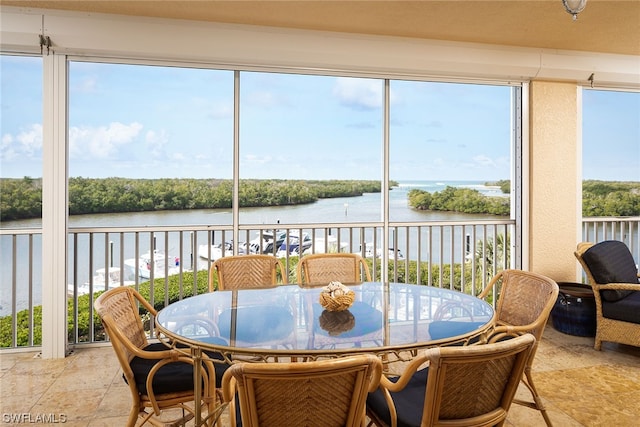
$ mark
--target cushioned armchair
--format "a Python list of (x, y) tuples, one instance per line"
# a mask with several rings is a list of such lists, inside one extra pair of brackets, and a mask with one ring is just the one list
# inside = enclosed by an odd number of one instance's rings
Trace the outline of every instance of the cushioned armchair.
[(290, 426), (358, 427), (364, 425), (365, 409), (368, 392), (373, 392), (378, 386), (382, 371), (382, 361), (374, 355), (363, 354), (317, 361), (285, 363), (238, 363), (231, 366), (224, 376), (222, 382), (223, 395), (226, 402), (230, 402), (230, 417), (231, 425), (238, 425), (234, 402), (239, 401), (242, 426), (252, 426)]
[(640, 346), (640, 288), (638, 270), (632, 255), (628, 248), (622, 241), (604, 241), (597, 244), (587, 242), (579, 243), (574, 254), (584, 269), (589, 283), (593, 290), (596, 309), (596, 326), (595, 349), (600, 351), (602, 341), (607, 341), (636, 346)]
[(536, 339), (530, 356), (525, 367), (522, 381), (531, 393), (533, 401), (515, 398), (514, 403), (540, 411), (548, 427), (552, 425), (543, 401), (540, 397), (533, 380), (532, 367), (536, 352), (552, 309), (556, 301), (559, 290), (557, 283), (548, 277), (531, 272), (513, 269), (508, 269), (500, 272), (496, 275), (478, 297), (483, 300), (491, 296), (495, 299), (497, 294), (496, 313), (496, 325), (489, 339), (489, 343), (528, 333), (532, 334)]
[[(391, 378), (381, 377), (379, 389), (369, 395), (367, 401), (367, 414), (374, 425), (384, 427), (417, 427), (430, 426), (473, 427), (503, 426), (536, 340), (530, 333), (503, 342), (473, 346), (435, 347), (414, 358), (400, 376)], [(419, 368), (428, 362), (427, 368)]]
[[(95, 301), (94, 306), (101, 319), (122, 368), (124, 381), (128, 384), (132, 397), (132, 404), (127, 423), (129, 427), (135, 426), (137, 419), (141, 418), (140, 426), (148, 422), (156, 426), (177, 425), (194, 417), (193, 407), (194, 397), (194, 360), (190, 357), (188, 349), (169, 348), (162, 342), (152, 343), (148, 341), (139, 313), (139, 306), (143, 307), (155, 317), (156, 311), (134, 288), (123, 286), (106, 291)], [(215, 410), (217, 389), (227, 365), (219, 363), (214, 364), (210, 356), (204, 355), (202, 377), (203, 385), (202, 406), (211, 414)], [(174, 419), (168, 420), (165, 410), (179, 408), (181, 415), (173, 413), (168, 415)]]

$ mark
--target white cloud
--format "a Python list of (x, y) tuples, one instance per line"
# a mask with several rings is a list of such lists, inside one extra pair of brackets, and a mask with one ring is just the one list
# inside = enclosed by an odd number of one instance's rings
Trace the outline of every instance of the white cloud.
[(473, 163), (479, 166), (484, 167), (490, 166), (491, 167), (496, 166), (494, 160), (487, 156), (483, 155), (478, 155), (473, 157)]
[(84, 159), (105, 159), (115, 157), (122, 148), (127, 146), (135, 141), (144, 126), (137, 122), (126, 124), (114, 122), (107, 126), (93, 127), (88, 126), (74, 127), (70, 127), (69, 132), (69, 147), (70, 157)]
[(273, 157), (269, 155), (270, 156), (245, 155), (247, 156), (244, 157), (246, 162), (250, 164), (266, 164), (272, 161)]
[(0, 155), (4, 161), (22, 158), (30, 159), (40, 157), (42, 152), (42, 124), (32, 124), (27, 129), (22, 131), (15, 136), (8, 133), (3, 135), (0, 144)]
[(74, 88), (74, 90), (83, 93), (94, 93), (97, 89), (97, 78), (93, 76), (88, 76), (83, 79), (79, 81), (77, 85)]
[(0, 144), (0, 157), (3, 161), (7, 161), (15, 159), (18, 156), (13, 145), (13, 136), (10, 134), (3, 134)]
[(165, 148), (168, 144), (169, 140), (169, 137), (166, 131), (162, 130), (159, 132), (152, 130), (148, 130), (145, 136), (145, 141), (147, 150), (153, 157), (157, 158), (164, 157), (166, 151)]
[(336, 78), (336, 84), (333, 90), (333, 94), (337, 97), (342, 105), (358, 110), (368, 110), (380, 108), (383, 102), (382, 87), (380, 80), (368, 79), (344, 78)]

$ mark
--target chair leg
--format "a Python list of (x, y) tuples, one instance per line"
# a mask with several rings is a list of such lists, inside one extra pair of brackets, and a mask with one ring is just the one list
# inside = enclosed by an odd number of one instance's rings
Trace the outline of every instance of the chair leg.
[(602, 350), (601, 349), (602, 340), (599, 337), (597, 333), (596, 333), (594, 345), (594, 349), (598, 351)]
[(139, 409), (137, 406), (133, 406), (130, 411), (127, 423), (127, 427), (135, 427), (137, 419), (138, 419)]
[(530, 391), (532, 395), (534, 402), (523, 401), (515, 398), (512, 402), (540, 411), (544, 419), (547, 426), (552, 427), (553, 425), (547, 413), (545, 406), (536, 389), (531, 375), (531, 367), (527, 366), (525, 369), (525, 374), (522, 379), (522, 381)]

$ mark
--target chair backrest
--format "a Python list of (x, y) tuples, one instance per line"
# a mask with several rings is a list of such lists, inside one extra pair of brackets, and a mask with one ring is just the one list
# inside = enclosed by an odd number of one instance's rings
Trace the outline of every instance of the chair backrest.
[(94, 303), (94, 307), (101, 320), (106, 331), (119, 358), (124, 357), (120, 362), (126, 361), (126, 366), (134, 358), (133, 349), (143, 349), (149, 345), (139, 312), (138, 304), (144, 306), (152, 315), (156, 316), (156, 311), (133, 287), (123, 286), (108, 290), (100, 295)]
[(378, 357), (371, 355), (356, 355), (310, 362), (274, 363), (255, 363), (249, 362), (233, 364), (225, 373), (222, 383), (224, 401), (230, 401), (237, 391), (243, 426), (279, 427), (284, 426), (302, 426), (351, 427), (360, 426), (364, 417), (367, 394), (377, 388), (382, 372), (382, 362)]
[(278, 284), (277, 272), (280, 271), (282, 279), (282, 283), (288, 283), (288, 275), (279, 259), (273, 256), (257, 254), (258, 255), (247, 255), (229, 256), (220, 258), (213, 263), (209, 276), (209, 292), (216, 290), (213, 278), (214, 271), (216, 273), (218, 281), (218, 290), (230, 290), (269, 287)]
[(371, 281), (371, 275), (367, 264), (360, 254), (348, 253), (328, 253), (326, 254), (314, 254), (303, 256), (300, 260), (297, 267), (297, 278), (298, 284), (326, 284), (332, 281), (338, 281), (344, 283), (355, 283), (365, 281)]
[(130, 365), (134, 357), (143, 354), (145, 349), (149, 344), (139, 312), (138, 303), (146, 308), (154, 316), (158, 313), (133, 287), (123, 286), (108, 290), (99, 296), (94, 303), (94, 307), (99, 316), (112, 344), (127, 383), (135, 400), (138, 393), (134, 373)]
[[(614, 283), (624, 283), (637, 284), (640, 276), (633, 256), (625, 243), (620, 241), (610, 240), (600, 242), (596, 244), (589, 242), (583, 242), (578, 244), (574, 254), (577, 259), (583, 268), (587, 277), (588, 281), (591, 286), (603, 285)], [(632, 290), (605, 290), (601, 290), (601, 296), (605, 301), (614, 302), (625, 297), (633, 292)]]
[[(155, 425), (183, 425), (185, 420), (191, 418), (192, 412), (189, 406), (184, 406), (188, 402), (190, 406), (194, 402), (193, 379), (193, 358), (182, 351), (170, 348), (161, 343), (152, 344), (148, 342), (139, 311), (140, 305), (155, 317), (158, 313), (133, 287), (123, 286), (108, 290), (99, 296), (94, 303), (94, 307), (101, 319), (119, 361), (124, 377), (132, 395), (132, 404), (127, 425), (134, 426), (138, 417)], [(214, 392), (216, 392), (216, 376), (207, 374), (216, 372), (215, 367), (205, 355), (202, 361), (204, 367), (202, 374), (203, 381), (202, 395), (202, 403), (212, 410)], [(163, 416), (163, 409), (178, 409), (182, 407), (183, 411), (176, 411), (177, 420), (170, 420)], [(146, 408), (151, 408), (153, 412), (147, 412)]]
[(508, 327), (511, 334), (531, 333), (536, 339), (540, 340), (552, 309), (556, 301), (559, 290), (557, 283), (550, 278), (534, 273), (521, 270), (503, 270), (495, 276), (479, 296), (482, 300), (493, 290), (499, 291), (499, 295), (496, 306), (496, 316), (498, 328), (502, 326)]
[(457, 426), (498, 425), (506, 417), (536, 340), (530, 333), (509, 340), (492, 344), (458, 347), (459, 346), (433, 348), (426, 351), (415, 363), (429, 361), (429, 367), (422, 420), (422, 426), (439, 425), (440, 421), (450, 422)]

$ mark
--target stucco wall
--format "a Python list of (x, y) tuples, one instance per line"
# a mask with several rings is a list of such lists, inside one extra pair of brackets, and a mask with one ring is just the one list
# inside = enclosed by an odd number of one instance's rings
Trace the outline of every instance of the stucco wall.
[(580, 209), (581, 174), (579, 156), (580, 125), (578, 112), (579, 104), (579, 92), (575, 84), (565, 83), (533, 81), (530, 85), (530, 182), (529, 211), (530, 217), (529, 262), (530, 270), (550, 277), (557, 281), (575, 281), (576, 263), (573, 252), (579, 239)]

